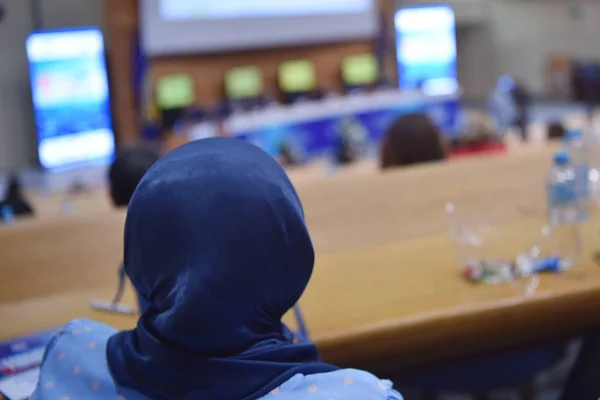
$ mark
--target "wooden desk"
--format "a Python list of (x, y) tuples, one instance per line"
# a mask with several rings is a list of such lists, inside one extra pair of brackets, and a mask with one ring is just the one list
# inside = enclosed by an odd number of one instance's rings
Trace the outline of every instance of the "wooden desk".
[[(587, 269), (588, 277), (583, 280), (550, 275), (542, 277), (540, 286), (535, 294), (527, 299), (524, 295), (524, 287), (507, 285), (493, 286), (472, 286), (459, 278), (458, 263), (452, 246), (445, 235), (434, 235), (325, 254), (318, 257), (314, 276), (301, 302), (312, 335), (327, 360), (344, 365), (367, 365), (393, 359), (396, 365), (409, 365), (521, 343), (535, 339), (550, 338), (560, 334), (573, 333), (600, 323), (600, 270), (591, 263), (599, 218), (585, 229), (587, 261), (582, 268)], [(0, 320), (10, 322), (1, 326), (0, 333), (4, 338), (59, 325), (74, 317), (89, 317), (122, 329), (135, 325), (135, 318), (97, 312), (89, 309), (89, 300), (93, 298), (110, 299), (113, 293), (114, 268), (110, 264), (101, 275), (104, 282), (91, 289), (66, 290), (60, 293), (29, 298), (22, 301), (4, 301), (0, 307)], [(533, 219), (505, 225), (503, 235), (507, 239), (498, 245), (498, 254), (512, 255), (528, 246), (539, 230), (541, 220)], [(63, 280), (55, 277), (51, 286), (65, 285)], [(129, 291), (125, 301), (134, 304), (133, 292)], [(37, 288), (41, 283), (35, 280), (31, 284)]]
[[(397, 366), (410, 365), (510, 346), (576, 332), (600, 324), (600, 270), (592, 261), (592, 255), (597, 248), (600, 217), (585, 226), (585, 261), (580, 268), (587, 273), (585, 279), (552, 275), (543, 276), (535, 293), (527, 298), (524, 294), (528, 281), (518, 285), (474, 286), (459, 278), (459, 264), (454, 247), (446, 235), (432, 235), (319, 256), (315, 274), (302, 300), (309, 326), (325, 358), (344, 365), (357, 364), (363, 366), (389, 361)], [(529, 247), (538, 234), (542, 221), (536, 217), (502, 225), (502, 237), (490, 251), (492, 255), (510, 257)]]
[[(591, 261), (600, 221), (598, 216), (585, 227), (587, 280), (569, 279), (557, 276), (544, 276), (537, 292), (526, 300), (523, 288), (506, 285), (487, 287), (472, 286), (458, 277), (458, 262), (446, 232), (449, 224), (442, 207), (450, 199), (464, 207), (483, 208), (501, 228), (502, 236), (490, 250), (494, 255), (510, 257), (529, 247), (538, 234), (543, 220), (544, 199), (543, 180), (550, 161), (550, 154), (533, 153), (527, 155), (462, 161), (446, 165), (432, 165), (376, 176), (340, 176), (336, 179), (297, 185), (317, 250), (315, 274), (301, 302), (312, 335), (327, 360), (344, 365), (352, 364), (361, 366), (393, 360), (395, 365), (409, 365), (456, 355), (477, 352), (578, 331), (600, 323), (600, 273)], [(135, 325), (135, 319), (92, 311), (88, 306), (91, 298), (111, 299), (116, 283), (116, 267), (121, 257), (123, 214), (107, 210), (69, 218), (51, 218), (40, 223), (33, 221), (0, 230), (0, 321), (9, 321), (0, 326), (0, 339), (59, 325), (73, 318), (89, 317), (123, 329)], [(134, 298), (130, 290), (126, 300), (133, 304)]]

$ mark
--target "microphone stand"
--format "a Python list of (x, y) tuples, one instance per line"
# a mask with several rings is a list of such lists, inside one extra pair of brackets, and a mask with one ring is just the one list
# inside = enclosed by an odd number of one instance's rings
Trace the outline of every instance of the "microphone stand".
[(121, 303), (122, 298), (125, 290), (126, 275), (123, 264), (120, 264), (118, 271), (118, 283), (117, 290), (112, 302), (109, 302), (101, 300), (91, 300), (91, 307), (95, 310), (127, 315), (133, 315), (137, 314), (137, 310), (132, 306)]

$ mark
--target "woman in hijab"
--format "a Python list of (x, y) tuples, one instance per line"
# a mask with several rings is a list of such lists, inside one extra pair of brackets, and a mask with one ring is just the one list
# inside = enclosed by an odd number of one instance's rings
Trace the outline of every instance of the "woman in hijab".
[(516, 85), (515, 80), (508, 76), (503, 76), (498, 79), (496, 86), (489, 97), (489, 111), (495, 120), (497, 128), (501, 134), (505, 134), (508, 129), (516, 125), (519, 117), (519, 113), (518, 106), (512, 94)]
[(281, 322), (282, 316), (298, 301), (312, 274), (314, 254), (298, 196), (285, 173), (275, 160), (253, 145), (233, 139), (213, 138), (190, 143), (171, 152), (154, 164), (141, 181), (130, 202), (125, 228), (124, 267), (140, 297), (147, 302), (135, 329), (118, 333), (107, 326), (87, 320), (73, 321), (55, 338), (46, 351), (39, 382), (32, 400), (59, 399), (143, 399), (164, 400), (179, 399), (246, 400), (267, 398), (300, 399), (311, 397), (317, 399), (402, 400), (389, 381), (382, 381), (368, 373), (355, 370), (340, 370), (321, 361), (313, 344), (299, 339)]

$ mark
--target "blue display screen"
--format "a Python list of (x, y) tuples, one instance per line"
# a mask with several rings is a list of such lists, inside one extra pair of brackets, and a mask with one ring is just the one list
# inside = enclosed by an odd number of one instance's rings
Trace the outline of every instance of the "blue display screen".
[(397, 46), (397, 58), (399, 82), (399, 88), (408, 91), (415, 90), (420, 90), (428, 94), (445, 94), (455, 92), (458, 88), (457, 80), (455, 16), (451, 7), (439, 5), (431, 6), (407, 7), (399, 9), (395, 16), (395, 23)]
[(38, 156), (43, 167), (47, 169), (58, 169), (107, 162), (113, 157), (115, 148), (110, 107), (109, 90), (102, 33), (98, 28), (84, 28), (67, 30), (34, 32), (27, 40), (27, 53), (29, 61), (33, 103), (37, 128), (38, 146)]

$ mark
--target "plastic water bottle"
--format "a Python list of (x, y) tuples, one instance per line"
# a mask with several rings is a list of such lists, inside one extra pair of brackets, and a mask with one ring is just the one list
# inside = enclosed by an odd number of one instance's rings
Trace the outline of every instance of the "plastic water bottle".
[(554, 157), (554, 164), (549, 174), (547, 183), (548, 219), (550, 226), (554, 226), (568, 224), (574, 224), (580, 221), (580, 204), (578, 196), (579, 184), (578, 177), (575, 169), (570, 162), (570, 156), (565, 152), (557, 152)]
[(563, 271), (571, 268), (578, 262), (581, 252), (581, 237), (579, 225), (582, 214), (582, 205), (578, 196), (579, 183), (576, 171), (570, 163), (570, 156), (565, 152), (557, 152), (554, 158), (554, 165), (549, 174), (547, 183), (548, 211), (549, 224), (537, 246), (536, 254), (531, 254), (541, 262), (549, 262), (552, 258), (556, 264), (556, 270)]
[(565, 149), (569, 156), (570, 162), (576, 174), (577, 186), (577, 197), (580, 204), (580, 220), (587, 220), (589, 214), (590, 196), (590, 175), (588, 146), (584, 144), (583, 130), (570, 130), (565, 136)]

